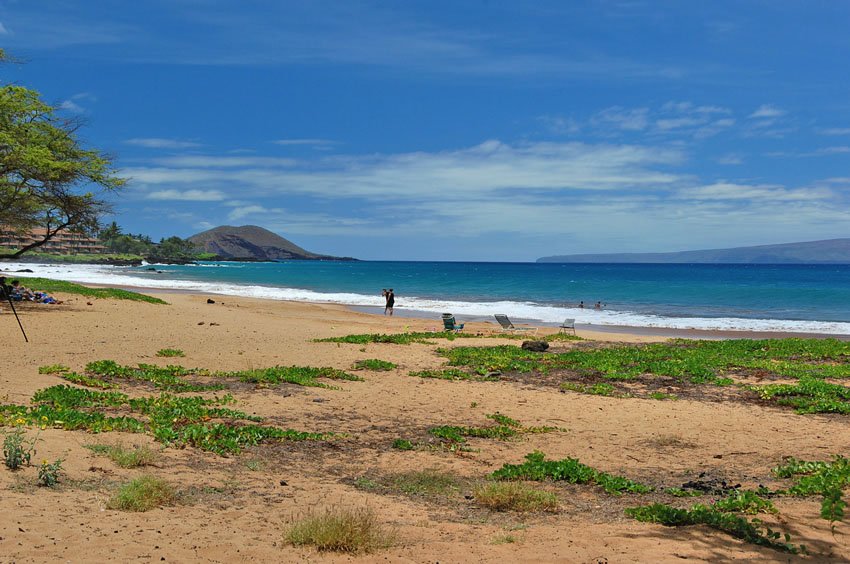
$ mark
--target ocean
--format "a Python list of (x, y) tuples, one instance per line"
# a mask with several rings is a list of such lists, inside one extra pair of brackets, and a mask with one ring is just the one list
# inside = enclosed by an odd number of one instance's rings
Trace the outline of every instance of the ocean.
[[(519, 263), (360, 261), (355, 262), (285, 261), (262, 263), (208, 262), (192, 265), (149, 265), (138, 267), (54, 264), (6, 264), (5, 270), (30, 269), (38, 276), (101, 284), (183, 290), (281, 300), (332, 303), (369, 308), (383, 307), (382, 288), (394, 288), (397, 315), (451, 312), (463, 319), (493, 320), (493, 313), (504, 313), (516, 320), (554, 325), (573, 317), (579, 325), (681, 329), (792, 332), (850, 335), (850, 265), (560, 264)], [(596, 302), (604, 304), (601, 310), (593, 309)]]

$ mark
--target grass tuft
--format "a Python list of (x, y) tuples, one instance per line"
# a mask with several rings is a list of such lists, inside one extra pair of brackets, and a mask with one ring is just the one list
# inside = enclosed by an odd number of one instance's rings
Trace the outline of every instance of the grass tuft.
[(556, 511), (558, 507), (558, 497), (553, 493), (534, 488), (522, 482), (489, 482), (476, 488), (473, 495), (478, 502), (488, 508), (497, 511), (533, 512), (538, 511)]
[(106, 507), (110, 509), (115, 509), (124, 511), (143, 512), (160, 506), (173, 504), (176, 498), (175, 488), (162, 479), (147, 475), (133, 480), (123, 485), (108, 501)]
[(376, 550), (391, 547), (395, 542), (396, 533), (380, 525), (374, 512), (370, 507), (356, 509), (327, 509), (322, 512), (315, 512), (296, 522), (286, 533), (284, 537), (287, 543), (297, 546), (314, 546), (317, 550), (357, 554), (371, 553)]
[(110, 445), (97, 444), (86, 446), (96, 454), (105, 455), (117, 465), (123, 468), (133, 468), (147, 466), (156, 466), (160, 460), (160, 454), (146, 445), (133, 448), (128, 448), (121, 444)]

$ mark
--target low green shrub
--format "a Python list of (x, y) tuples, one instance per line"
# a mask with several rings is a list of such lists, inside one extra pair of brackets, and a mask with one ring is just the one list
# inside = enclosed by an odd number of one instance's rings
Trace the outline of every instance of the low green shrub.
[(270, 368), (228, 372), (219, 372), (214, 375), (221, 378), (232, 378), (245, 382), (261, 384), (270, 384), (289, 383), (303, 386), (329, 388), (330, 386), (318, 381), (318, 377), (332, 380), (363, 381), (361, 377), (350, 374), (342, 370), (326, 367), (318, 368), (314, 367), (284, 366), (276, 366)]
[(399, 450), (414, 450), (415, 446), (410, 440), (404, 439), (395, 439), (392, 444), (392, 448)]
[(388, 371), (397, 368), (397, 365), (391, 362), (378, 359), (365, 359), (356, 361), (354, 365), (354, 370)]
[(782, 465), (774, 469), (772, 473), (781, 478), (796, 478), (796, 483), (781, 493), (797, 496), (823, 495), (820, 513), (821, 517), (832, 522), (843, 520), (846, 503), (842, 497), (842, 490), (850, 484), (850, 459), (841, 456), (837, 456), (828, 462), (803, 461), (792, 458)]
[(179, 349), (165, 348), (159, 350), (156, 354), (156, 356), (161, 357), (185, 357), (185, 352)]
[(569, 458), (558, 460), (545, 460), (545, 456), (542, 452), (536, 451), (526, 455), (524, 463), (516, 465), (506, 464), (500, 469), (491, 474), (491, 478), (498, 480), (520, 480), (543, 481), (548, 479), (579, 484), (597, 484), (610, 494), (631, 493), (647, 493), (652, 491), (652, 487), (635, 482), (624, 477), (609, 474), (580, 463), (577, 459)]
[(625, 510), (626, 515), (642, 522), (656, 523), (668, 526), (686, 526), (703, 524), (729, 534), (744, 541), (782, 551), (791, 553), (795, 553), (806, 550), (803, 546), (798, 547), (791, 544), (789, 534), (784, 535), (785, 542), (781, 541), (781, 534), (772, 530), (757, 519), (750, 521), (743, 517), (729, 513), (712, 506), (697, 504), (688, 509), (681, 509), (658, 503), (649, 505), (629, 508)]

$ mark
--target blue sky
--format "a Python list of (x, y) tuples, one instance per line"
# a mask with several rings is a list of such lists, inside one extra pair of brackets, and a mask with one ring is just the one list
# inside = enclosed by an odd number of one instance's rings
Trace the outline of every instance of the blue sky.
[(111, 154), (131, 183), (116, 201), (116, 219), (127, 231), (182, 238), (221, 224), (263, 226), (312, 251), (370, 259), (523, 261), (553, 254), (689, 250), (846, 237), (850, 217), (850, 2), (762, 0), (438, 1), (105, 0), (7, 1), (0, 1), (0, 45), (27, 63), (2, 67), (3, 79), (35, 88), (69, 114), (85, 119), (84, 141)]

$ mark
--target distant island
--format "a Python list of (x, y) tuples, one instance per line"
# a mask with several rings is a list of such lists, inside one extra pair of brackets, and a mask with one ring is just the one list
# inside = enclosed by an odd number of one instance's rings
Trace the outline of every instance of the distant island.
[(850, 238), (826, 240), (722, 249), (699, 250), (663, 253), (624, 253), (602, 254), (581, 254), (550, 256), (537, 259), (537, 263), (684, 263), (729, 264), (850, 264)]
[(229, 226), (221, 226), (190, 236), (187, 241), (203, 252), (213, 254), (218, 258), (224, 260), (347, 260), (357, 260), (349, 257), (339, 257), (317, 254), (306, 250), (296, 245), (290, 241), (262, 227), (248, 225), (239, 227)]

